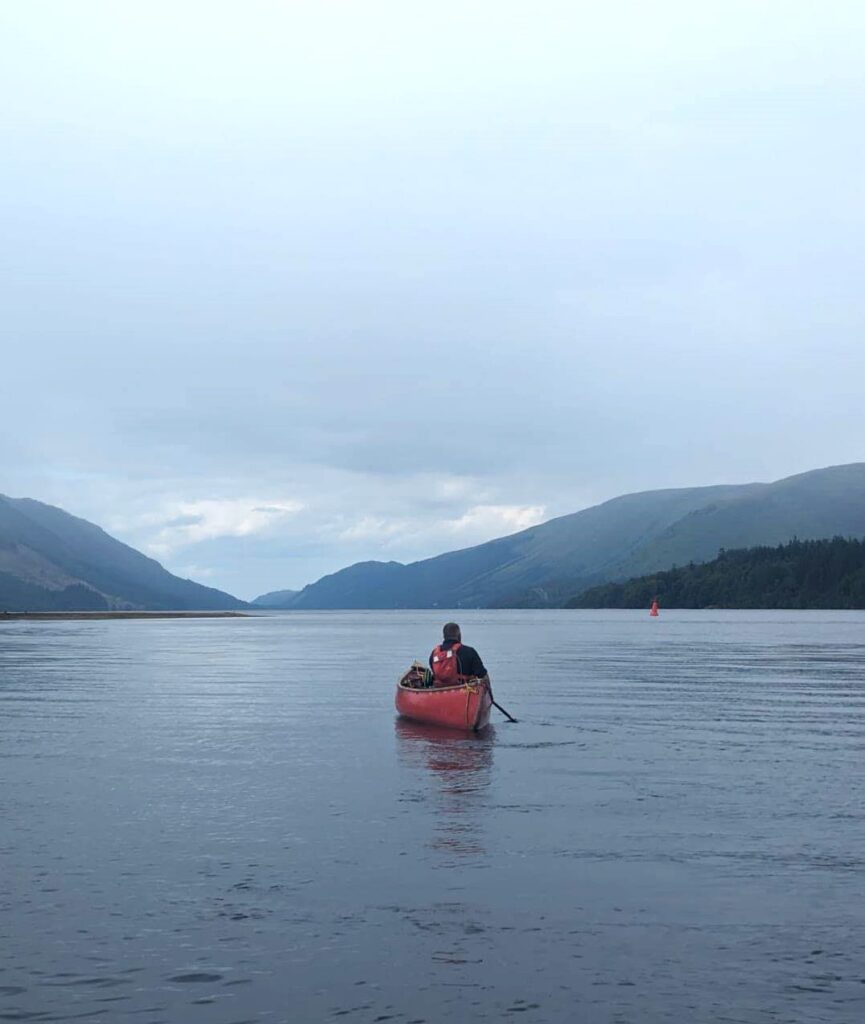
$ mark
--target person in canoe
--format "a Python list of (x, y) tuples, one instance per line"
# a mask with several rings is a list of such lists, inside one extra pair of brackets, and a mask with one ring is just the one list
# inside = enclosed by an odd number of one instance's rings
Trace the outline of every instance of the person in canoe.
[(466, 679), (473, 678), (489, 681), (488, 673), (477, 651), (473, 648), (462, 643), (460, 626), (452, 621), (443, 626), (443, 641), (431, 652), (429, 663), (432, 674), (432, 683), (434, 687), (454, 686), (463, 683)]

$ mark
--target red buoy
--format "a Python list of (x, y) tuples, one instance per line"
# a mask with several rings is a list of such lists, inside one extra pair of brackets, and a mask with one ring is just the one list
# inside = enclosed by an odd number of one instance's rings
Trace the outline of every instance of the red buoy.
[(654, 598), (651, 605), (650, 616), (657, 617), (659, 613), (659, 607), (657, 598)]

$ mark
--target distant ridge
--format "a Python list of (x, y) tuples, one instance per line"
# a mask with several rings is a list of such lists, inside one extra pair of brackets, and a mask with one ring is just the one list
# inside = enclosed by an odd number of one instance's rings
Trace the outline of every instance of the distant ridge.
[(285, 599), (279, 607), (319, 609), (332, 608), (358, 609), (559, 606), (591, 586), (714, 558), (720, 549), (780, 544), (794, 538), (865, 537), (865, 462), (814, 470), (774, 482), (659, 490), (629, 494), (497, 540), (405, 565), (397, 562), (361, 562), (327, 576)]
[(15, 499), (0, 495), (0, 611), (207, 610), (232, 610), (246, 607), (245, 603), (226, 593), (171, 574), (156, 561), (117, 540), (95, 525), (55, 507), (27, 498)]
[(253, 600), (251, 604), (258, 607), (279, 609), (288, 607), (300, 592), (293, 590), (280, 590), (261, 595)]

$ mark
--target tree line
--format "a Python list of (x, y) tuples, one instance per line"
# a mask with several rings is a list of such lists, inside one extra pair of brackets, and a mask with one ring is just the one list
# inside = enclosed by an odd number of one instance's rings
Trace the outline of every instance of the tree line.
[(662, 607), (694, 608), (837, 609), (865, 609), (865, 541), (836, 537), (830, 539), (801, 541), (797, 539), (774, 547), (766, 546), (721, 551), (712, 562), (678, 567), (622, 582), (595, 586), (570, 599), (565, 607), (578, 608), (647, 608), (656, 596)]

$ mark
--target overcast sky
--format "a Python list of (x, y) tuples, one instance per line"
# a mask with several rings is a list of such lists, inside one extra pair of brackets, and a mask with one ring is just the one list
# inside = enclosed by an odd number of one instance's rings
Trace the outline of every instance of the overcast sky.
[(774, 479), (810, 468), (865, 459), (865, 234), (864, 9), (859, 2), (560, 2), (357, 0), (114, 3), (10, 0), (0, 14), (2, 358), (0, 362), (0, 492), (43, 499), (96, 522), (178, 572), (244, 596), (304, 584), (358, 559), (408, 560), (475, 543), (625, 492), (659, 487)]

